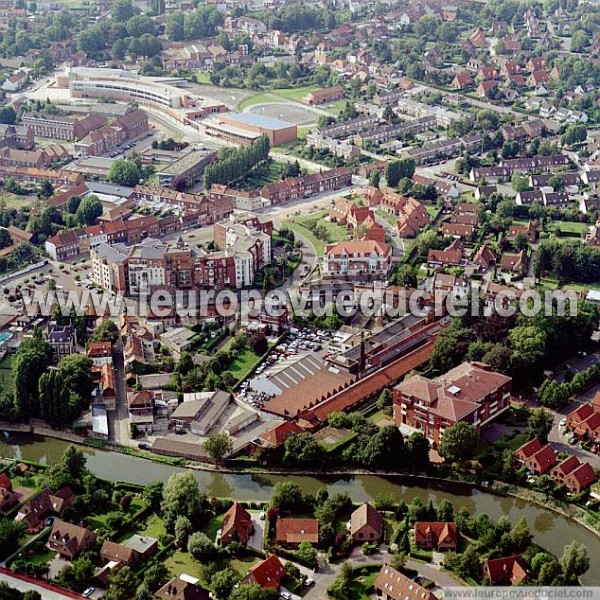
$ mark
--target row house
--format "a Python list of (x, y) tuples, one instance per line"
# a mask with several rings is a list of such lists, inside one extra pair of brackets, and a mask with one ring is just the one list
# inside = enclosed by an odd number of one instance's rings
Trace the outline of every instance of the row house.
[(321, 136), (331, 138), (340, 138), (356, 134), (373, 126), (379, 123), (379, 117), (375, 114), (370, 115), (362, 115), (353, 119), (318, 128), (317, 131)]
[(83, 229), (74, 230), (61, 232), (49, 238), (45, 243), (45, 250), (54, 261), (67, 262), (77, 259), (82, 255), (89, 251), (89, 244), (87, 232)]
[(29, 168), (44, 169), (50, 166), (52, 162), (52, 157), (44, 150), (20, 150), (12, 148), (2, 148), (0, 151), (0, 166), (5, 167), (14, 167)]
[(466, 422), (474, 426), (478, 431), (509, 408), (512, 379), (502, 374), (491, 371), (486, 365), (473, 362), (460, 365), (437, 379), (429, 379), (419, 375), (410, 378), (395, 387), (393, 391), (394, 409), (394, 421), (398, 427), (407, 426), (421, 432), (437, 448), (446, 429), (461, 421)]
[(74, 186), (83, 183), (84, 178), (83, 174), (61, 169), (53, 170), (42, 168), (18, 166), (9, 166), (0, 164), (0, 177), (16, 179), (16, 181), (38, 185), (47, 180), (54, 186)]
[(253, 211), (263, 207), (263, 201), (258, 190), (245, 191), (241, 190), (237, 190), (221, 184), (213, 184), (208, 191), (208, 199), (216, 206), (220, 207), (221, 218), (216, 218), (213, 220), (217, 221), (228, 216), (232, 213), (233, 209)]
[(411, 120), (389, 125), (383, 125), (360, 133), (355, 136), (354, 141), (357, 146), (362, 147), (366, 142), (377, 143), (381, 143), (396, 139), (404, 135), (419, 133), (436, 126), (437, 120), (434, 115), (430, 115)]
[(30, 128), (37, 137), (41, 137), (68, 141), (78, 138), (83, 138), (91, 132), (103, 127), (108, 123), (108, 119), (106, 115), (92, 111), (82, 119), (48, 113), (28, 112), (23, 115), (22, 120), (23, 125)]
[(34, 148), (34, 141), (35, 143), (34, 133), (30, 128), (24, 125), (12, 125), (0, 124), (0, 148), (9, 147), (24, 150), (30, 150)]
[(526, 467), (528, 471), (535, 475), (540, 475), (544, 474), (557, 464), (557, 460), (556, 453), (550, 444), (542, 444), (540, 440), (536, 438), (524, 444), (512, 454), (517, 464)]
[(332, 86), (334, 87), (325, 88), (309, 92), (306, 96), (302, 98), (301, 103), (308, 105), (318, 105), (337, 101), (344, 98), (344, 90), (342, 86)]
[(306, 137), (306, 144), (318, 150), (326, 150), (335, 156), (336, 156), (349, 160), (357, 157), (361, 155), (361, 151), (358, 147), (343, 141), (328, 137), (323, 136), (317, 132), (311, 132)]
[(287, 178), (280, 182), (273, 183), (266, 186), (261, 189), (261, 196), (272, 204), (284, 203), (296, 199), (309, 197), (327, 191), (336, 190), (351, 185), (352, 181), (352, 171), (347, 167), (340, 167), (325, 171), (320, 173), (293, 178)]
[(137, 137), (149, 129), (148, 118), (145, 112), (139, 109), (136, 109), (117, 119), (113, 124), (103, 126), (97, 129), (90, 131), (81, 141), (76, 142), (74, 146), (77, 152), (84, 156), (96, 156), (113, 150), (128, 140)]

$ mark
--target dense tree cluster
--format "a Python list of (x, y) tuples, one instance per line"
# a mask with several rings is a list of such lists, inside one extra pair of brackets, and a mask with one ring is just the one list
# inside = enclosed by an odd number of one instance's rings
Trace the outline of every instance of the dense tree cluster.
[(549, 274), (554, 276), (562, 283), (576, 282), (589, 283), (597, 281), (600, 270), (600, 250), (588, 245), (575, 241), (561, 242), (555, 239), (546, 239), (539, 243), (534, 266), (536, 274), (539, 277)]
[(223, 24), (223, 14), (214, 6), (199, 5), (195, 11), (190, 13), (185, 13), (178, 11), (172, 13), (168, 16), (165, 29), (165, 32), (168, 38), (173, 41), (179, 41), (189, 39), (196, 39), (213, 36), (216, 34), (217, 27)]
[(270, 151), (270, 145), (267, 136), (263, 135), (254, 142), (251, 146), (234, 149), (232, 148), (226, 148), (221, 150), (218, 162), (208, 166), (205, 171), (204, 178), (204, 184), (207, 189), (214, 183), (226, 184), (230, 184), (243, 177), (256, 166), (267, 159)]

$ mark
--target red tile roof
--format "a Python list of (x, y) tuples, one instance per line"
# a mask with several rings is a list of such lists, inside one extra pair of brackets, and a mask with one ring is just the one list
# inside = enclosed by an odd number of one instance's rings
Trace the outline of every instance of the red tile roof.
[(305, 541), (315, 544), (318, 544), (319, 521), (314, 519), (278, 518), (276, 525), (276, 543), (298, 544)]
[(455, 522), (418, 522), (414, 524), (415, 530), (415, 540), (416, 544), (428, 547), (456, 547), (458, 542), (457, 526)]
[(486, 560), (485, 565), (485, 569), (491, 584), (495, 584), (501, 582), (509, 583), (512, 585), (518, 585), (527, 579), (528, 575), (526, 569), (525, 564), (520, 555)]
[(277, 556), (271, 555), (265, 560), (258, 564), (249, 571), (242, 581), (242, 583), (256, 583), (264, 588), (279, 588), (280, 582), (287, 572), (280, 560)]

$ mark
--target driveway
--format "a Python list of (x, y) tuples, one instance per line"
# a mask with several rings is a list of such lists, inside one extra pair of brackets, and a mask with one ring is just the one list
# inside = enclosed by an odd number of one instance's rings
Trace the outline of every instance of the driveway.
[[(319, 563), (319, 569), (316, 573), (296, 563), (302, 574), (314, 579), (315, 583), (304, 597), (313, 599), (322, 599), (327, 598), (327, 590), (339, 574), (343, 563), (335, 564), (328, 564), (320, 552), (318, 559)], [(417, 571), (421, 577), (428, 579), (434, 582), (437, 588), (456, 587), (464, 586), (445, 572), (441, 572), (441, 565), (430, 564), (419, 562), (408, 559), (405, 567)], [(365, 557), (360, 547), (355, 547), (348, 562), (357, 568), (362, 565), (379, 563), (383, 565), (391, 562), (393, 555), (387, 552), (387, 546), (382, 546), (380, 550), (374, 554)]]
[(263, 549), (264, 531), (265, 521), (260, 519), (260, 515), (262, 511), (251, 510), (247, 512), (249, 512), (252, 518), (254, 529), (253, 535), (249, 538), (248, 542), (248, 546), (256, 549), (262, 551)]

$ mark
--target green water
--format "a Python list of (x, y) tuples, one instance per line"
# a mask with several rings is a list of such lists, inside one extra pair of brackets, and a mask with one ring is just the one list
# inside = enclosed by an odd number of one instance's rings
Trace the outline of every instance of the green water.
[[(404, 499), (408, 504), (416, 495), (426, 503), (431, 499), (435, 504), (444, 499), (451, 500), (456, 510), (465, 507), (473, 514), (486, 513), (494, 519), (506, 514), (514, 523), (522, 514), (527, 518), (537, 543), (558, 555), (562, 553), (564, 546), (575, 539), (587, 545), (591, 560), (590, 569), (584, 578), (584, 583), (588, 585), (600, 585), (600, 539), (581, 525), (562, 516), (519, 499), (499, 496), (447, 483), (426, 486), (416, 485), (405, 478), (364, 475), (347, 477), (335, 476), (324, 477), (239, 474), (225, 474), (193, 470), (157, 463), (136, 457), (109, 452), (81, 446), (81, 450), (86, 454), (88, 468), (100, 478), (146, 484), (154, 480), (166, 481), (173, 472), (191, 471), (205, 493), (211, 496), (235, 498), (239, 500), (269, 500), (274, 484), (283, 480), (293, 481), (299, 484), (306, 493), (313, 493), (322, 487), (328, 487), (330, 494), (346, 490), (355, 502), (372, 500), (382, 491), (392, 493), (397, 500)], [(51, 438), (27, 436), (12, 437), (0, 440), (0, 456), (30, 460), (50, 464), (58, 460), (69, 443)]]

